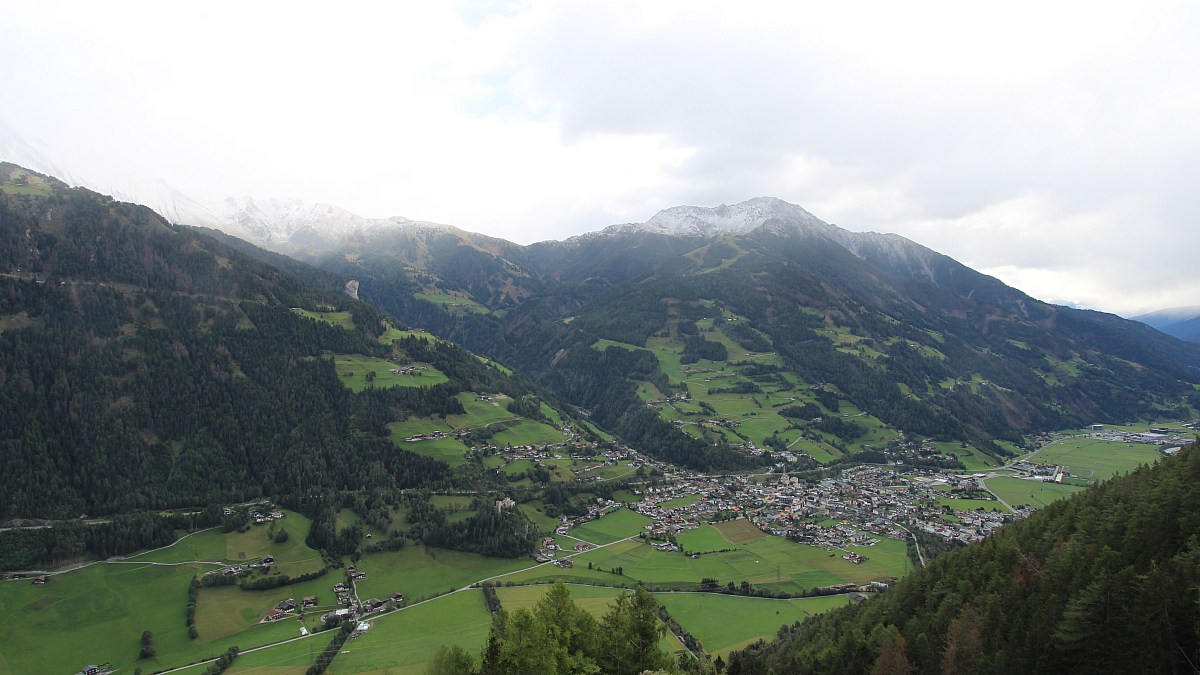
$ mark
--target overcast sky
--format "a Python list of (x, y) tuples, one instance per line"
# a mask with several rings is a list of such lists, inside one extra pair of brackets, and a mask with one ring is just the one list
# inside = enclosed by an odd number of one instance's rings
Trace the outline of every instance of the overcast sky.
[(331, 203), (368, 217), (402, 216), (445, 223), (523, 243), (562, 238), (616, 223), (645, 221), (660, 209), (681, 204), (713, 206), (765, 195), (781, 197), (849, 230), (897, 232), (1041, 298), (1122, 313), (1200, 303), (1200, 7), (1200, 3), (942, 2), (527, 2), (504, 3), (4, 2), (0, 31), (0, 121), (53, 151), (73, 176), (113, 187), (159, 179), (200, 200), (247, 195)]

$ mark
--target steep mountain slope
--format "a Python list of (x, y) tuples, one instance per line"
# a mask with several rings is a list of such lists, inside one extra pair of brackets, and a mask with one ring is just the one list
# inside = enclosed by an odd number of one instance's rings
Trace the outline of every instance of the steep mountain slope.
[(783, 633), (777, 642), (752, 647), (731, 657), (728, 673), (862, 673), (873, 672), (966, 673), (1191, 673), (1200, 661), (1200, 589), (1196, 573), (1200, 566), (1200, 449), (1194, 446), (1173, 457), (1046, 507), (1027, 520), (1003, 528), (982, 542), (937, 558), (873, 600), (806, 621)]
[[(1019, 441), (1025, 433), (1092, 422), (1182, 415), (1198, 401), (1193, 383), (1200, 381), (1200, 350), (1113, 315), (1051, 306), (901, 236), (850, 232), (823, 222), (801, 208), (775, 199), (761, 198), (718, 208), (679, 207), (661, 212), (646, 223), (614, 226), (598, 233), (523, 247), (450, 230), (435, 237), (409, 230), (370, 237), (370, 243), (325, 255), (318, 264), (359, 280), (362, 297), (402, 320), (417, 324), (523, 369), (586, 410), (620, 399), (619, 410), (601, 410), (614, 425), (642, 416), (646, 401), (680, 395), (707, 396), (718, 389), (775, 417), (752, 434), (696, 433), (701, 411), (674, 406), (657, 414), (709, 442), (767, 441), (793, 448), (807, 432), (815, 456), (855, 451), (847, 437), (779, 418), (786, 403), (810, 404), (821, 390), (869, 415), (866, 423), (946, 439), (971, 441), (994, 455), (1004, 452), (991, 439)], [(599, 339), (621, 343), (640, 364), (633, 372), (611, 373), (595, 359), (614, 357)], [(687, 383), (679, 358), (730, 379), (724, 386)], [(714, 339), (741, 356), (716, 359)], [(730, 425), (735, 405), (714, 411)], [(874, 436), (875, 447), (896, 435)], [(752, 378), (774, 382), (766, 390)]]
[[(71, 517), (241, 501), (263, 495), (300, 500), (334, 490), (385, 490), (429, 484), (450, 475), (446, 463), (401, 450), (389, 438), (387, 423), (410, 416), (462, 412), (458, 396), (465, 391), (504, 392), (518, 398), (529, 392), (520, 382), (452, 345), (404, 335), (392, 329), (374, 309), (338, 293), (319, 290), (189, 228), (172, 227), (148, 209), (78, 189), (9, 164), (0, 164), (0, 448), (6, 463), (0, 475), (0, 520), (16, 517)], [(444, 375), (443, 385), (419, 388), (371, 388), (355, 394), (344, 381), (334, 355), (402, 364), (420, 362)]]

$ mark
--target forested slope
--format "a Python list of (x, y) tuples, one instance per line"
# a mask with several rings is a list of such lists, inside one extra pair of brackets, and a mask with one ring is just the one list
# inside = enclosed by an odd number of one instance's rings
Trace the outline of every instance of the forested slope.
[[(0, 475), (0, 520), (16, 517), (72, 517), (242, 501), (264, 495), (300, 497), (338, 490), (403, 488), (439, 481), (449, 474), (445, 463), (397, 449), (387, 436), (386, 423), (406, 416), (462, 412), (455, 395), (464, 390), (510, 391), (518, 396), (528, 391), (519, 382), (451, 344), (421, 340), (380, 341), (387, 325), (370, 306), (313, 287), (189, 228), (172, 228), (150, 210), (65, 185), (9, 165), (0, 165), (0, 334), (0, 447), (5, 464)], [(452, 380), (433, 388), (352, 393), (337, 377), (331, 354), (352, 354), (434, 364)], [(345, 313), (345, 325), (316, 320), (292, 308)]]

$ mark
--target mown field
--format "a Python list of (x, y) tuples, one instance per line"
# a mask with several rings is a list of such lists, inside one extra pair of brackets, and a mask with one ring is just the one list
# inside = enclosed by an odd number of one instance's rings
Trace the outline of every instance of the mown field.
[(390, 672), (400, 675), (423, 673), (439, 647), (444, 644), (457, 644), (477, 656), (490, 628), (491, 618), (480, 590), (472, 589), (436, 599), (372, 621), (370, 631), (353, 641), (348, 641), (328, 672), (337, 675), (355, 673)]
[(1038, 464), (1067, 466), (1070, 473), (1086, 480), (1101, 481), (1116, 475), (1126, 473), (1143, 464), (1151, 464), (1161, 457), (1158, 446), (1147, 444), (1129, 444), (1086, 438), (1074, 438), (1056, 443), (1045, 448), (1032, 457), (1031, 461)]
[(904, 542), (887, 539), (872, 547), (851, 546), (846, 548), (869, 557), (866, 562), (856, 565), (842, 559), (840, 551), (833, 553), (763, 533), (747, 521), (739, 520), (725, 524), (730, 534), (724, 534), (714, 526), (707, 526), (679, 534), (678, 541), (688, 552), (707, 552), (694, 558), (681, 552), (664, 552), (638, 539), (619, 541), (574, 557), (572, 569), (545, 565), (504, 576), (496, 582), (524, 583), (554, 579), (584, 583), (631, 586), (640, 583), (662, 588), (694, 589), (704, 578), (716, 579), (721, 587), (732, 581), (737, 586), (744, 580), (757, 587), (796, 594), (814, 587), (851, 582), (860, 584), (875, 580), (900, 577), (910, 568)]
[(594, 521), (572, 528), (570, 535), (595, 544), (607, 544), (621, 539), (639, 534), (644, 531), (645, 526), (653, 521), (649, 518), (626, 508), (619, 508)]
[(789, 625), (826, 611), (849, 604), (846, 595), (839, 595), (782, 600), (778, 599), (752, 598), (718, 594), (692, 593), (656, 593), (655, 598), (683, 628), (699, 639), (708, 653), (723, 656), (756, 640), (773, 638), (781, 625)]
[(1069, 496), (1085, 489), (1083, 487), (1008, 477), (997, 477), (986, 480), (987, 488), (1016, 508), (1026, 505), (1040, 508), (1052, 502)]
[(533, 565), (534, 561), (529, 558), (508, 559), (487, 557), (476, 554), (417, 546), (409, 546), (398, 551), (366, 554), (358, 563), (359, 570), (368, 573), (368, 579), (357, 582), (359, 597), (364, 599), (372, 597), (385, 598), (395, 592), (402, 592), (410, 602), (462, 587), (484, 578), (512, 572)]

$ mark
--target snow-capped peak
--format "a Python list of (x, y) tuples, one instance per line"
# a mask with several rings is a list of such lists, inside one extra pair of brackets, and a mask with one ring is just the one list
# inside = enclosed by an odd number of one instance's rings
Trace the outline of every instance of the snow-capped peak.
[(71, 185), (77, 185), (81, 183), (61, 168), (65, 165), (50, 148), (41, 143), (28, 141), (2, 120), (0, 120), (0, 161), (6, 161), (48, 176), (54, 177)]
[(619, 231), (638, 230), (671, 235), (713, 236), (723, 234), (743, 235), (765, 226), (774, 226), (784, 230), (814, 230), (827, 233), (832, 227), (799, 206), (771, 197), (759, 197), (732, 205), (722, 205), (714, 207), (680, 206), (664, 209), (645, 223), (609, 228), (605, 231)]

